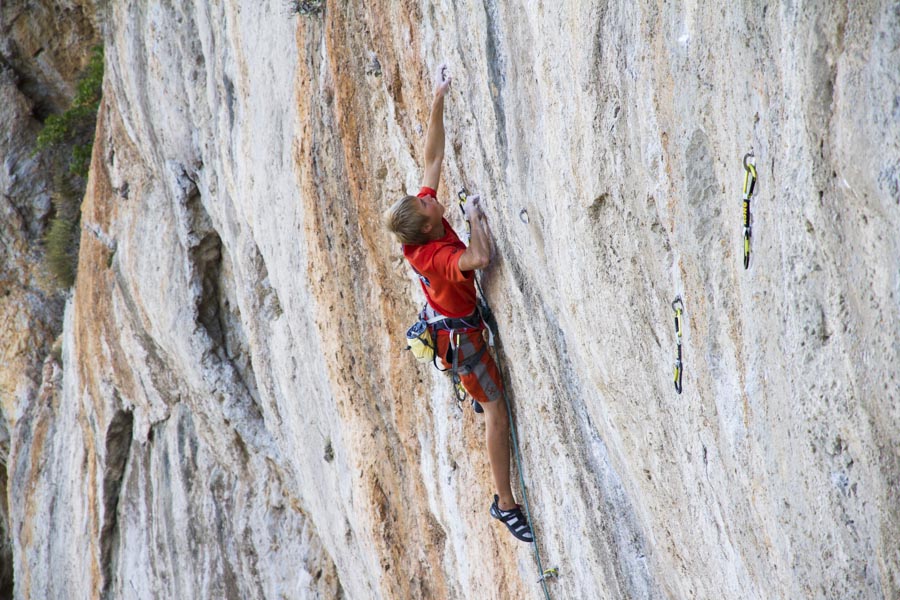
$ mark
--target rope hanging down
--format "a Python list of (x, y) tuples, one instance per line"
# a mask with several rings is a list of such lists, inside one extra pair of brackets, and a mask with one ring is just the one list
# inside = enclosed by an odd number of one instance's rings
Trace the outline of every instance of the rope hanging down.
[(675, 314), (675, 326), (677, 346), (677, 354), (674, 367), (674, 383), (675, 389), (678, 394), (682, 394), (682, 374), (683, 370), (682, 355), (682, 339), (681, 320), (684, 307), (682, 300), (680, 296), (676, 296), (671, 305)]
[[(530, 512), (524, 475), (515, 426), (508, 394), (504, 385), (502, 391), (509, 421), (515, 459), (518, 471), (526, 517), (532, 530), (533, 538), (532, 543), (540, 577), (537, 582), (541, 584), (546, 599), (551, 600), (546, 584), (547, 580), (558, 576), (558, 570), (554, 568), (543, 569), (536, 532)], [(485, 296), (478, 277), (476, 275), (475, 280), (483, 320), (487, 327), (489, 338), (488, 345), (494, 348), (494, 337), (496, 329), (496, 322)], [(465, 218), (464, 205), (468, 198), (468, 191), (463, 187), (458, 194), (458, 202)], [(499, 372), (503, 373), (499, 353), (495, 351), (494, 356)], [(467, 232), (470, 232), (470, 223), (466, 220)]]
[(755, 158), (751, 149), (744, 157), (742, 162), (745, 170), (743, 189), (743, 244), (744, 264), (745, 270), (749, 268), (751, 235), (751, 223), (752, 219), (750, 209), (750, 204), (757, 178), (757, 174), (755, 166)]

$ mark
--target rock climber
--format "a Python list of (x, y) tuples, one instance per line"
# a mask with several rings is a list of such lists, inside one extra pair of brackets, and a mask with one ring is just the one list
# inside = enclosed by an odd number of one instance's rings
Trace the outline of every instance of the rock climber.
[(437, 341), (436, 350), (445, 369), (452, 368), (454, 352), (459, 378), (464, 388), (472, 398), (475, 411), (484, 413), (487, 454), (497, 492), (490, 507), (491, 516), (503, 522), (517, 539), (528, 542), (533, 540), (531, 528), (520, 507), (515, 501), (510, 484), (509, 420), (503, 399), (500, 373), (486, 346), (483, 335), (485, 326), (476, 307), (475, 269), (484, 269), (490, 262), (490, 242), (479, 196), (470, 196), (464, 207), (471, 230), (470, 244), (466, 246), (443, 216), (446, 208), (436, 199), (444, 153), (445, 136), (443, 119), (444, 101), (452, 82), (447, 65), (441, 65), (435, 75), (435, 86), (424, 150), (424, 180), (417, 196), (408, 195), (394, 203), (384, 214), (385, 224), (403, 246), (403, 255), (419, 277), (426, 299), (425, 316)]

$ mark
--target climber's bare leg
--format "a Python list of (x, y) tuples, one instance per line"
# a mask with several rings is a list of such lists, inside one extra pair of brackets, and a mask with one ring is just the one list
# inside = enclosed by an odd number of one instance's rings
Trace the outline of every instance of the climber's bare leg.
[(505, 403), (501, 400), (482, 403), (485, 417), (485, 432), (487, 452), (493, 477), (499, 498), (498, 506), (502, 510), (510, 510), (516, 506), (510, 483), (509, 421)]

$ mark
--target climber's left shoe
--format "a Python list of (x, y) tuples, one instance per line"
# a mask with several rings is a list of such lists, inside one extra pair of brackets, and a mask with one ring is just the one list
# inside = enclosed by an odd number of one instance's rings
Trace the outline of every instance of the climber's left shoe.
[(513, 509), (506, 511), (499, 509), (499, 496), (495, 495), (494, 500), (490, 508), (490, 513), (492, 517), (499, 520), (505, 524), (515, 538), (528, 543), (533, 542), (533, 537), (531, 529), (519, 505)]

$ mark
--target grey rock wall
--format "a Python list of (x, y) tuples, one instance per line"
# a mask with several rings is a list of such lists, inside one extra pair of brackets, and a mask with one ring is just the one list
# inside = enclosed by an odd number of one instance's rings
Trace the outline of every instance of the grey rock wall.
[[(480, 417), (457, 410), (446, 378), (416, 365), (403, 350), (402, 335), (423, 298), (380, 221), (381, 210), (419, 184), (432, 67), (445, 58), (454, 66), (454, 88), (446, 104), (447, 156), (439, 197), (458, 226), (453, 199), (460, 184), (483, 192), (496, 246), (495, 262), (480, 277), (499, 323), (499, 354), (510, 391), (542, 560), (560, 571), (548, 587), (553, 598), (893, 598), (900, 595), (900, 417), (896, 368), (900, 346), (900, 247), (900, 9), (896, 2), (732, 4), (453, 3), (331, 3), (323, 15), (300, 18), (279, 3), (113, 3), (105, 30), (107, 75), (83, 223), (78, 283), (65, 311), (62, 363), (46, 362), (41, 392), (25, 403), (10, 437), (9, 493), (17, 597), (542, 598), (531, 548), (513, 541), (486, 513), (492, 491)], [(741, 159), (752, 147), (758, 170), (750, 269), (743, 269), (741, 243)], [(672, 390), (675, 329), (670, 301), (684, 298), (684, 393)]]
[(42, 262), (43, 253), (42, 238), (51, 213), (52, 173), (47, 158), (35, 154), (36, 137), (44, 119), (67, 108), (74, 93), (77, 74), (86, 64), (90, 47), (99, 42), (93, 2), (45, 2), (8, 0), (0, 4), (0, 161), (0, 338), (0, 597), (10, 597), (13, 592), (13, 548), (9, 504), (20, 500), (8, 491), (7, 469), (11, 447), (11, 433), (27, 408), (37, 402), (42, 380), (43, 365), (61, 329), (64, 295), (52, 282)]

